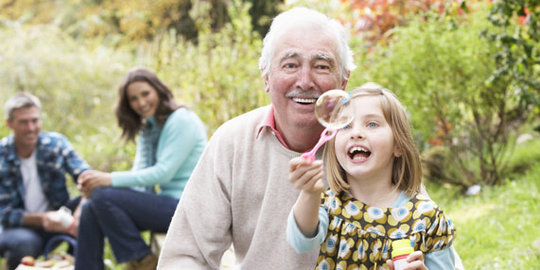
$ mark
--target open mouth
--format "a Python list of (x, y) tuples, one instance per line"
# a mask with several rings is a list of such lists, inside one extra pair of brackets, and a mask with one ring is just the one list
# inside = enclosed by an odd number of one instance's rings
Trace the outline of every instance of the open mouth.
[(355, 160), (364, 160), (368, 158), (371, 154), (371, 152), (365, 148), (359, 146), (355, 146), (351, 148), (350, 148), (348, 152), (348, 155), (350, 159)]
[(292, 98), (293, 101), (297, 103), (304, 104), (311, 104), (315, 103), (317, 99), (313, 98)]

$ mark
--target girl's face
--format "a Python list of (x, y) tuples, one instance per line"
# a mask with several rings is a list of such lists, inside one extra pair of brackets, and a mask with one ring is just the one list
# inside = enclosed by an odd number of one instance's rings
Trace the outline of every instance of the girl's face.
[(138, 114), (142, 117), (145, 118), (153, 116), (155, 113), (159, 104), (159, 99), (157, 91), (149, 84), (146, 82), (141, 81), (137, 81), (130, 84), (127, 88), (127, 97), (130, 107)]
[(350, 124), (339, 131), (336, 136), (335, 141), (335, 150), (338, 161), (347, 174), (349, 181), (356, 179), (381, 179), (391, 181), (392, 169), (394, 157), (400, 155), (395, 144), (392, 129), (384, 117), (380, 102), (377, 97), (371, 96), (353, 98), (350, 102), (354, 109), (354, 119)]

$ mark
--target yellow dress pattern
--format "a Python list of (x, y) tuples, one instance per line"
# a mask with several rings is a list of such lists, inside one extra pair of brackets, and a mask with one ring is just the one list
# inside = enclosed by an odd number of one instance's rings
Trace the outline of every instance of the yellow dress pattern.
[(328, 212), (329, 218), (328, 234), (321, 246), (316, 269), (326, 270), (333, 269), (351, 270), (356, 269), (387, 269), (386, 260), (391, 258), (391, 244), (393, 240), (406, 238), (411, 240), (415, 250), (420, 250), (425, 253), (436, 251), (450, 246), (454, 237), (455, 228), (452, 222), (446, 218), (436, 204), (425, 195), (417, 194), (402, 206), (395, 208), (378, 208), (367, 205), (342, 192), (338, 197), (329, 189), (322, 194), (322, 204)]

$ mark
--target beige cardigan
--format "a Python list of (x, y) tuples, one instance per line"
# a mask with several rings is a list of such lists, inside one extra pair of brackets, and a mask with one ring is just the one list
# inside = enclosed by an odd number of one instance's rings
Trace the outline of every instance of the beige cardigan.
[(271, 130), (265, 126), (259, 134), (259, 129), (271, 106), (266, 106), (247, 113), (228, 121), (215, 132), (188, 182), (170, 225), (159, 260), (158, 269), (218, 269), (223, 254), (233, 243), (237, 262), (241, 269), (313, 269), (316, 263), (318, 248), (306, 254), (297, 254), (286, 240), (287, 217), (300, 192), (288, 181), (288, 162), (292, 158), (301, 154), (290, 150), (281, 144)]

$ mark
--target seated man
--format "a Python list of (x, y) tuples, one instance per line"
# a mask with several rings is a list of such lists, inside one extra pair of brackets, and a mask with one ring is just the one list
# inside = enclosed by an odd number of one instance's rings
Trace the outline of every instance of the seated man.
[(28, 255), (36, 257), (42, 254), (47, 240), (60, 233), (76, 234), (76, 222), (66, 226), (54, 211), (65, 205), (72, 210), (77, 206), (78, 200), (70, 201), (66, 183), (65, 173), (69, 173), (75, 180), (84, 172), (90, 169), (87, 163), (75, 152), (70, 143), (63, 135), (56, 133), (40, 132), (41, 121), (40, 114), (41, 104), (35, 96), (27, 93), (18, 93), (5, 103), (6, 124), (14, 132), (0, 141), (0, 219), (1, 223), (0, 244), (0, 256), (7, 259), (7, 269), (15, 269), (22, 257)]

